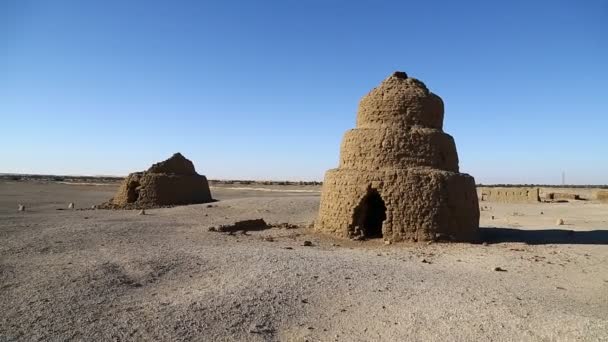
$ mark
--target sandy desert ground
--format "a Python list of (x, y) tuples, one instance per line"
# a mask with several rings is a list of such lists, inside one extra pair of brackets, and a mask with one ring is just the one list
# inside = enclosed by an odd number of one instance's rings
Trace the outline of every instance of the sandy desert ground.
[[(483, 203), (481, 223), (485, 244), (406, 243), (386, 245), (381, 241), (360, 242), (337, 240), (314, 233), (307, 227), (315, 218), (319, 201), (318, 187), (268, 187), (258, 189), (217, 186), (211, 189), (217, 203), (148, 210), (144, 217), (136, 211), (66, 210), (68, 202), (75, 202), (78, 210), (111, 198), (117, 185), (85, 185), (0, 181), (0, 341), (76, 340), (103, 341), (155, 340), (160, 341), (502, 341), (608, 341), (608, 205), (586, 200), (568, 203), (509, 204)], [(211, 231), (207, 228), (259, 217), (270, 223), (292, 223), (302, 228), (275, 228), (231, 234)], [(27, 211), (17, 212), (18, 203), (25, 203)], [(563, 218), (566, 225), (556, 226), (557, 218)], [(311, 241), (313, 246), (302, 246), (305, 240)]]

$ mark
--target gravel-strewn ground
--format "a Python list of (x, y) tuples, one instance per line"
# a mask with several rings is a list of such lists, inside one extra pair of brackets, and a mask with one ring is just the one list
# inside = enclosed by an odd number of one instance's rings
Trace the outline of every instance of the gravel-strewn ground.
[[(437, 341), (608, 340), (608, 206), (592, 202), (518, 205), (486, 204), (492, 208), (482, 212), (482, 225), (486, 234), (489, 244), (403, 244), (385, 245), (380, 241), (355, 242), (333, 239), (313, 233), (308, 228), (278, 228), (232, 234), (207, 231), (209, 227), (260, 217), (271, 223), (288, 222), (306, 227), (316, 216), (319, 195), (314, 192), (291, 192), (212, 188), (218, 203), (149, 210), (145, 216), (137, 215), (138, 211), (64, 210), (70, 201), (80, 209), (109, 199), (117, 187), (16, 182), (4, 182), (0, 186), (0, 341), (72, 340), (257, 341)], [(17, 203), (26, 203), (27, 212), (17, 212)], [(566, 226), (554, 226), (557, 218), (564, 219)], [(302, 245), (305, 240), (313, 241), (311, 248)]]

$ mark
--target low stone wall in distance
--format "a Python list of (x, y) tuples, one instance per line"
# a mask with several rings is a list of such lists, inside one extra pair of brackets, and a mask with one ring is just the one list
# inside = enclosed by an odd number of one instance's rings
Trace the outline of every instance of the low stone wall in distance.
[(555, 193), (551, 192), (546, 194), (546, 199), (549, 200), (581, 200), (581, 198), (578, 194), (566, 193)]
[(478, 187), (478, 195), (480, 201), (484, 201), (504, 203), (535, 203), (540, 202), (539, 188), (535, 187)]

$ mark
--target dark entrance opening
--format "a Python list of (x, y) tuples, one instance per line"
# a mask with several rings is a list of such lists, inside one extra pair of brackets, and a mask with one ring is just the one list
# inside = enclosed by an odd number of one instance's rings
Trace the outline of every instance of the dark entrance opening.
[(369, 189), (367, 194), (363, 198), (360, 203), (355, 209), (354, 222), (354, 226), (358, 228), (359, 232), (355, 227), (355, 235), (361, 235), (367, 238), (379, 238), (383, 237), (382, 226), (384, 220), (386, 220), (386, 206), (380, 195), (376, 189)]
[(130, 181), (127, 187), (127, 203), (133, 203), (137, 201), (139, 196), (139, 189), (140, 183), (136, 181)]

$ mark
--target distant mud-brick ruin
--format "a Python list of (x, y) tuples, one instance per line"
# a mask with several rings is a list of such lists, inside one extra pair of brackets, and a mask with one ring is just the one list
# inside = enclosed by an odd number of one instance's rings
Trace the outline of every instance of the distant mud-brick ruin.
[(212, 201), (209, 186), (206, 177), (196, 173), (193, 163), (177, 152), (167, 160), (154, 164), (146, 171), (129, 174), (122, 183), (116, 194), (109, 202), (102, 204), (99, 208), (124, 208), (128, 209), (141, 208), (149, 208), (172, 205), (203, 203)]
[(533, 203), (540, 202), (540, 189), (536, 187), (479, 187), (480, 196), (479, 197), (481, 201), (486, 201), (502, 203)]
[(596, 193), (596, 199), (601, 202), (606, 203), (608, 203), (608, 190), (601, 190)]
[(578, 194), (554, 192), (553, 192), (545, 194), (545, 199), (548, 200), (581, 200), (582, 198)]
[(321, 196), (320, 213), (315, 225), (316, 230), (347, 238), (380, 238), (393, 242), (405, 240), (418, 241), (445, 239), (464, 241), (476, 239), (479, 223), (479, 210), (474, 177), (459, 172), (458, 159), (454, 138), (442, 131), (444, 111), (442, 99), (429, 91), (421, 81), (408, 77), (404, 72), (396, 72), (360, 100), (356, 127), (345, 134), (341, 147), (339, 167), (326, 172)]

